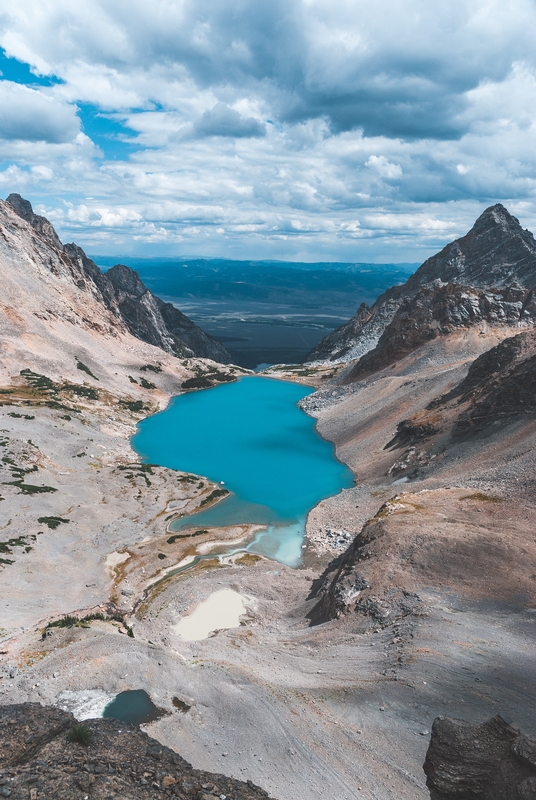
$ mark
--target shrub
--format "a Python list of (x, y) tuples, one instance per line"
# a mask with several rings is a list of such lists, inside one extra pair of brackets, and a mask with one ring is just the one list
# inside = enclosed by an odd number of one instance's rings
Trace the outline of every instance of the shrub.
[(64, 384), (62, 388), (63, 390), (70, 391), (79, 396), (87, 398), (93, 400), (98, 400), (99, 395), (97, 390), (93, 388), (77, 384)]
[(182, 388), (187, 389), (200, 389), (209, 388), (213, 386), (213, 382), (209, 379), (203, 376), (198, 377), (193, 377), (186, 380), (182, 383)]
[(132, 412), (139, 412), (149, 410), (150, 406), (144, 403), (140, 400), (135, 401), (129, 400), (121, 400), (119, 404), (126, 408)]
[(62, 523), (67, 523), (71, 520), (55, 516), (47, 516), (45, 517), (39, 517), (38, 520), (39, 523), (46, 524), (50, 529), (54, 530)]
[(89, 726), (82, 723), (80, 723), (73, 726), (68, 733), (67, 737), (68, 741), (83, 745), (87, 747), (92, 742), (93, 733)]
[(45, 486), (40, 486), (28, 484), (23, 483), (21, 479), (13, 482), (6, 482), (5, 485), (11, 485), (15, 486), (19, 488), (21, 494), (31, 494), (44, 493), (55, 492), (58, 490), (56, 488), (44, 485)]
[(76, 357), (77, 363), (77, 368), (82, 371), (83, 371), (90, 376), (96, 380), (99, 380), (91, 371), (87, 365), (86, 365), (77, 358)]
[(20, 375), (24, 378), (32, 388), (41, 389), (47, 391), (54, 391), (56, 387), (53, 381), (49, 378), (43, 375), (34, 372), (27, 368), (20, 371)]

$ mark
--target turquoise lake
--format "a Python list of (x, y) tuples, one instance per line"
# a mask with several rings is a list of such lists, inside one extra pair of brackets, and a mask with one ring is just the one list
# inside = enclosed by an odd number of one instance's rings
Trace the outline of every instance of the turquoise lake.
[(298, 384), (260, 377), (244, 377), (235, 382), (178, 396), (172, 399), (167, 409), (140, 422), (131, 443), (144, 461), (206, 477), (225, 486), (233, 494), (206, 510), (174, 521), (171, 530), (249, 523), (264, 523), (267, 528), (239, 550), (264, 555), (291, 566), (299, 565), (307, 513), (321, 500), (353, 485), (353, 475), (347, 467), (336, 459), (334, 447), (317, 433), (314, 420), (299, 409), (296, 403), (314, 390)]

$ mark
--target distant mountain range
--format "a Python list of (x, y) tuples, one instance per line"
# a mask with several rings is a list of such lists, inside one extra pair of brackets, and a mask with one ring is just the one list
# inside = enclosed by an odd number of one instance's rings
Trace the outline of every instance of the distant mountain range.
[[(137, 271), (144, 282), (152, 291), (162, 297), (244, 302), (261, 302), (313, 309), (355, 309), (359, 302), (372, 302), (389, 287), (405, 281), (419, 264), (381, 264), (325, 262), (312, 263), (298, 262), (250, 261), (182, 257), (166, 259), (126, 258), (120, 260)], [(93, 260), (104, 270), (118, 263), (116, 257), (94, 255)]]

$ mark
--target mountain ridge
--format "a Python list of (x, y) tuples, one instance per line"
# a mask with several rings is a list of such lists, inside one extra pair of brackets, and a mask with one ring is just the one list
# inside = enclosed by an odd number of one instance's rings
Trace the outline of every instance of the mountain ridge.
[[(13, 210), (18, 217), (26, 222), (46, 246), (50, 247), (56, 254), (61, 266), (54, 268), (54, 259), (49, 255), (45, 259), (53, 274), (68, 274), (79, 290), (88, 292), (114, 316), (119, 327), (130, 331), (134, 336), (175, 356), (208, 358), (223, 363), (230, 363), (230, 356), (222, 345), (203, 331), (171, 304), (166, 303), (155, 296), (143, 284), (136, 273), (128, 267), (121, 267), (120, 272), (122, 278), (118, 280), (118, 272), (104, 275), (97, 266), (80, 247), (73, 243), (63, 245), (49, 221), (33, 212), (32, 205), (18, 194), (10, 194), (0, 210), (5, 212), (7, 207)], [(0, 214), (0, 225), (7, 222), (5, 215)]]
[(498, 291), (512, 285), (531, 290), (536, 284), (536, 241), (531, 232), (522, 228), (517, 218), (510, 214), (504, 206), (497, 204), (483, 211), (466, 235), (446, 245), (441, 251), (425, 261), (404, 284), (392, 287), (382, 294), (370, 308), (363, 304), (353, 318), (323, 339), (307, 356), (305, 363), (324, 360), (345, 362), (360, 358), (376, 348), (401, 308), (402, 312), (422, 292), (428, 291), (431, 286), (439, 288), (444, 284), (453, 284), (474, 289), (492, 288)]

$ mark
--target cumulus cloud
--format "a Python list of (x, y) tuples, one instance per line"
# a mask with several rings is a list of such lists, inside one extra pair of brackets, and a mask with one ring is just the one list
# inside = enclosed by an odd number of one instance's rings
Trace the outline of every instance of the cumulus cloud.
[(215, 105), (212, 109), (205, 111), (199, 119), (195, 121), (191, 127), (191, 135), (196, 138), (204, 138), (212, 136), (232, 137), (239, 138), (263, 137), (266, 133), (266, 126), (252, 117), (245, 118), (239, 112), (220, 102)]
[[(361, 0), (242, 0), (231, 7), (211, 0), (86, 0), (82, 2), (27, 0), (17, 5), (0, 0), (0, 45), (42, 74), (62, 79), (43, 89), (0, 81), (2, 158), (14, 161), (0, 176), (42, 194), (52, 172), (55, 193), (69, 197), (71, 212), (53, 204), (46, 210), (75, 238), (109, 236), (107, 243), (137, 241), (186, 242), (189, 250), (242, 246), (244, 255), (297, 253), (358, 259), (356, 241), (363, 256), (381, 257), (418, 259), (466, 228), (484, 207), (499, 200), (518, 212), (526, 226), (536, 226), (536, 9), (533, 1), (455, 0), (439, 6), (426, 0), (384, 0), (380, 5)], [(108, 149), (88, 125), (87, 131), (102, 148), (100, 155), (80, 130), (74, 107), (82, 102), (133, 130), (128, 150)]]
[[(531, 0), (518, 0), (515, 10), (497, 0), (454, 0), (446, 6), (431, 5), (427, 0), (384, 0), (381, 8), (372, 8), (367, 0), (334, 4), (326, 0), (304, 3), (299, 0), (245, 0), (232, 9), (211, 0), (185, 0), (180, 4), (167, 0), (148, 5), (144, 0), (106, 2), (91, 0), (79, 5), (62, 0), (44, 4), (38, 0), (27, 0), (19, 8), (9, 8), (9, 21), (1, 41), (11, 54), (32, 61), (40, 69), (54, 71), (94, 102), (96, 90), (119, 106), (122, 98), (126, 108), (135, 94), (139, 105), (163, 94), (163, 72), (172, 80), (191, 79), (201, 90), (211, 87), (222, 94), (232, 86), (235, 94), (250, 92), (268, 95), (280, 118), (292, 122), (326, 116), (333, 133), (360, 128), (368, 135), (447, 139), (460, 137), (468, 128), (467, 93), (487, 81), (503, 81), (511, 69), (513, 52), (518, 60), (534, 65), (535, 8)], [(146, 78), (156, 64), (161, 66), (152, 82)]]
[(0, 138), (9, 140), (42, 141), (58, 144), (72, 141), (80, 131), (80, 124), (73, 107), (59, 102), (39, 91), (8, 81), (0, 81)]
[(394, 180), (398, 179), (402, 177), (402, 169), (399, 164), (395, 164), (388, 161), (386, 157), (382, 155), (378, 156), (372, 154), (367, 161), (366, 166), (370, 168), (383, 178)]

